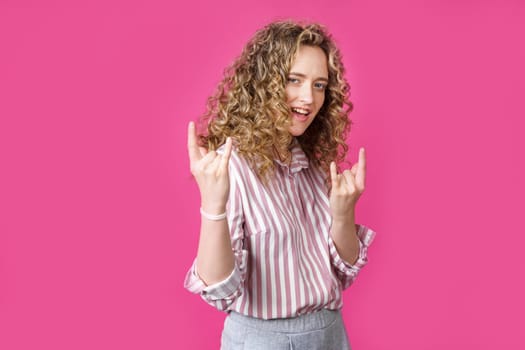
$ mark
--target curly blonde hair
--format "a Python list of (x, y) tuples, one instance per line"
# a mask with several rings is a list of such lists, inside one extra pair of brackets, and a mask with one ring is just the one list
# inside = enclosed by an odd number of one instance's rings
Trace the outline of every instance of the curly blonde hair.
[(330, 34), (319, 24), (306, 24), (289, 21), (277, 21), (269, 24), (259, 30), (247, 44), (238, 58), (225, 70), (223, 79), (219, 84), (215, 93), (208, 100), (206, 113), (201, 116), (201, 131), (199, 138), (201, 145), (213, 151), (225, 142), (227, 137), (232, 137), (238, 153), (247, 159), (259, 177), (266, 183), (267, 176), (272, 175), (275, 168), (274, 160), (277, 154), (289, 156), (293, 137), (288, 130), (290, 123), (291, 109), (287, 102), (285, 91), (289, 72), (300, 45), (316, 46), (321, 48), (327, 56), (329, 81), (325, 94), (325, 101), (314, 120), (303, 134), (296, 138), (312, 164), (324, 170), (328, 179), (330, 161), (340, 163), (345, 157), (348, 150), (345, 140), (352, 121), (347, 117), (353, 107), (348, 98), (350, 87), (344, 76), (345, 70), (342, 62), (341, 55)]

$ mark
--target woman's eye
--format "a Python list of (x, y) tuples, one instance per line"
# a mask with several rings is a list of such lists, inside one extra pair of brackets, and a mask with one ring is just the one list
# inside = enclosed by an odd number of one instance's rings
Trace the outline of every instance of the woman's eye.
[(289, 77), (288, 80), (289, 83), (298, 83), (299, 81), (299, 79), (291, 77)]
[(316, 89), (323, 90), (325, 90), (327, 86), (326, 84), (322, 83), (317, 83), (314, 85)]

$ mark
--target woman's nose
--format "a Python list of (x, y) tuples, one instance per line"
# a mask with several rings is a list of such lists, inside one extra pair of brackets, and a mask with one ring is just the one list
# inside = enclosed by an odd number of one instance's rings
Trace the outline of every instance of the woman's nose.
[(301, 86), (300, 94), (299, 98), (301, 102), (308, 104), (312, 103), (313, 99), (313, 92), (311, 86), (308, 85), (310, 84), (303, 84), (302, 88)]

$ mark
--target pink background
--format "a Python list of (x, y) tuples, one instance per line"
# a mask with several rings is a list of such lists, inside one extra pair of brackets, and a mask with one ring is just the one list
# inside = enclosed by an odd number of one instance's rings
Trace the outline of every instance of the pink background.
[(224, 315), (183, 289), (183, 278), (196, 252), (199, 220), (197, 187), (190, 179), (186, 149), (186, 124), (200, 114), (222, 73), (254, 31), (272, 19), (289, 17), (312, 19), (327, 24), (343, 51), (355, 105), (350, 158), (354, 162), (360, 145), (368, 151), (367, 189), (357, 208), (358, 222), (377, 230), (378, 236), (370, 250), (369, 264), (345, 295), (344, 319), (354, 349), (525, 349), (524, 215), (524, 180), (525, 5), (519, 0), (453, 1), (281, 1), (188, 1), (183, 6), (174, 1), (0, 1), (0, 349), (217, 349)]

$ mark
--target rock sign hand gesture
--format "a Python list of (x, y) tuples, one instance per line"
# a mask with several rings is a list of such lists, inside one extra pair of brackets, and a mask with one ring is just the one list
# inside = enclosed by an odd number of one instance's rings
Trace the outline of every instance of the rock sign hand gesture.
[(227, 138), (224, 149), (224, 153), (221, 155), (214, 151), (208, 151), (203, 147), (199, 147), (197, 143), (197, 136), (194, 123), (190, 122), (188, 128), (188, 147), (190, 163), (190, 169), (192, 174), (196, 180), (200, 191), (202, 209), (209, 213), (214, 214), (223, 213), (229, 196), (229, 179), (228, 166), (232, 148), (232, 141), (230, 137)]
[(337, 168), (335, 162), (331, 162), (330, 167), (331, 180), (332, 186), (330, 196), (330, 205), (332, 212), (333, 219), (343, 219), (354, 210), (356, 204), (365, 187), (366, 161), (364, 148), (360, 148), (358, 163), (354, 164), (350, 170), (345, 170), (340, 174), (337, 173)]

